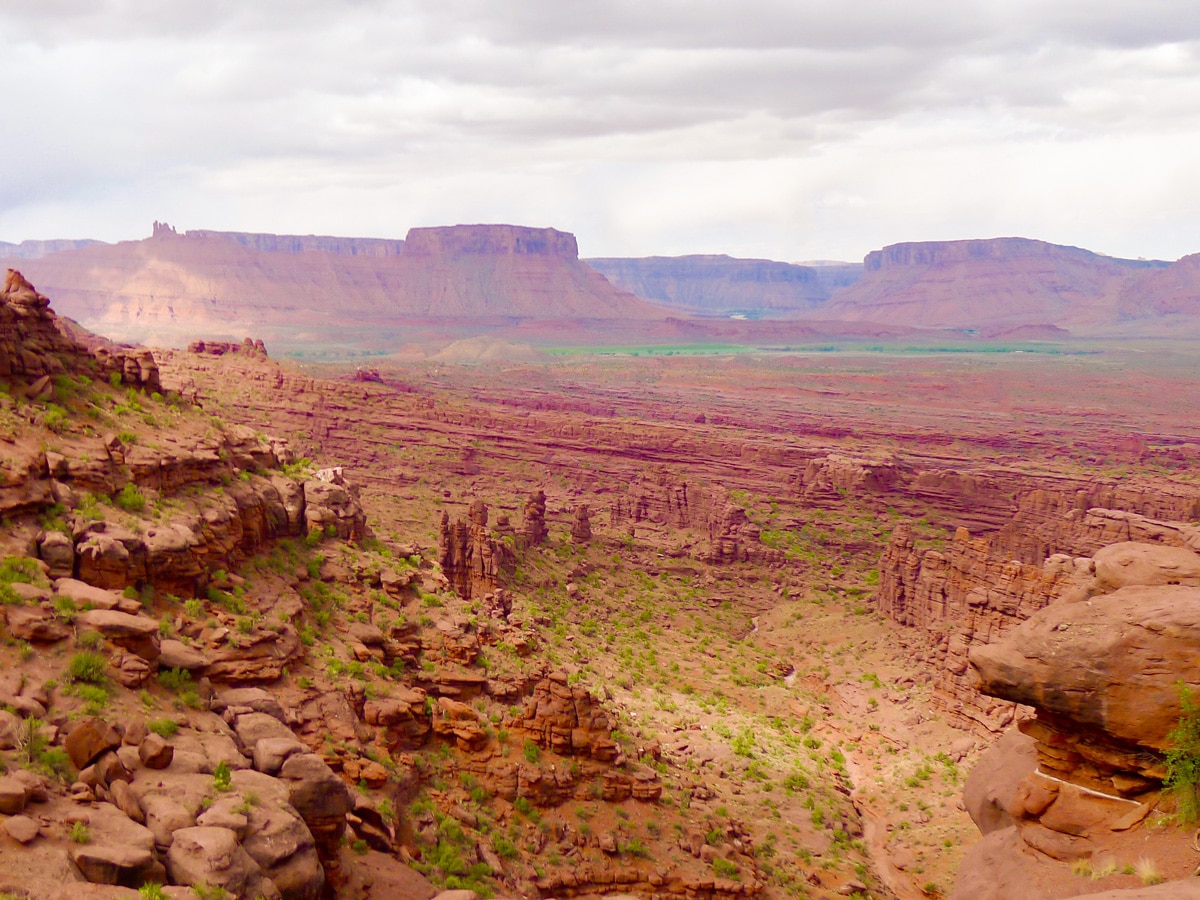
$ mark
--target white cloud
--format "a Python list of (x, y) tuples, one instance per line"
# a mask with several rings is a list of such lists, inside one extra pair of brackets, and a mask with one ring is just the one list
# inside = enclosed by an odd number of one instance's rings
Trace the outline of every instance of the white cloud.
[(1200, 22), (1188, 0), (1088, 3), (1073, 0), (911, 0), (719, 2), (715, 0), (448, 0), (439, 4), (411, 2), (100, 0), (19, 0), (0, 11), (7, 52), (0, 58), (9, 127), (0, 148), (0, 240), (56, 236), (139, 237), (156, 217), (186, 227), (399, 235), (412, 225), (484, 220), (549, 224), (577, 232), (585, 255), (721, 252), (781, 258), (856, 257), (884, 243), (913, 239), (1023, 234), (1126, 255), (1176, 256), (1199, 249), (1200, 199), (1188, 159), (1200, 128)]

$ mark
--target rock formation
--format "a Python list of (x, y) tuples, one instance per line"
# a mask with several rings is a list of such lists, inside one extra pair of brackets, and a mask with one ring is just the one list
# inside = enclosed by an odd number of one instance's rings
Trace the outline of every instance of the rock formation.
[(71, 341), (63, 337), (54, 325), (54, 316), (49, 311), (49, 299), (42, 294), (17, 270), (8, 268), (0, 299), (0, 377), (16, 377), (32, 383), (35, 379), (63, 373), (70, 362), (77, 358), (79, 348)]
[(220, 356), (227, 354), (242, 353), (254, 355), (264, 358), (268, 357), (264, 342), (260, 339), (253, 339), (246, 337), (241, 343), (225, 341), (199, 340), (188, 343), (187, 352)]
[[(985, 694), (1034, 708), (1035, 717), (1023, 719), (982, 758), (967, 783), (964, 801), (985, 838), (967, 856), (953, 897), (990, 899), (1010, 896), (1074, 896), (1076, 892), (1045, 893), (1045, 858), (1066, 862), (1101, 856), (1114, 837), (1138, 827), (1161, 801), (1157, 794), (1166, 771), (1162, 756), (1182, 715), (1181, 686), (1200, 648), (1200, 554), (1185, 549), (1127, 542), (1099, 550), (1071, 594), (1034, 614), (996, 642), (970, 649), (970, 662)], [(1167, 890), (1162, 896), (1185, 896)]]
[(862, 265), (857, 263), (814, 267), (760, 259), (737, 259), (722, 255), (693, 255), (680, 257), (620, 258), (592, 258), (584, 261), (617, 286), (646, 299), (709, 314), (766, 311), (816, 311), (827, 301), (835, 288), (851, 284), (862, 274)]
[[(250, 331), (276, 341), (319, 330), (325, 340), (339, 332), (358, 340), (403, 318), (473, 320), (494, 324), (501, 319), (555, 320), (596, 319), (645, 321), (664, 318), (652, 305), (618, 289), (579, 260), (574, 236), (557, 230), (503, 225), (478, 225), (413, 229), (404, 242), (387, 242), (356, 253), (357, 241), (319, 240), (309, 249), (304, 241), (196, 232), (181, 234), (157, 222), (154, 237), (115, 245), (96, 244), (21, 262), (31, 277), (52, 291), (58, 310), (89, 328), (117, 339), (186, 342), (204, 334), (225, 342)], [(304, 252), (279, 252), (281, 243)]]
[(1094, 574), (1075, 596), (1044, 609), (1011, 631), (1003, 640), (972, 648), (969, 659), (980, 680), (980, 692), (1037, 708), (1037, 720), (1022, 724), (1022, 730), (1038, 739), (1039, 767), (1053, 775), (1084, 783), (1106, 780), (1105, 789), (1134, 794), (1146, 789), (1145, 779), (1162, 775), (1160, 753), (1170, 746), (1167, 736), (1181, 716), (1179, 685), (1200, 647), (1200, 554), (1182, 549), (1126, 542), (1105, 548), (1094, 557)]
[(465, 599), (483, 596), (501, 586), (503, 577), (514, 562), (514, 552), (510, 543), (492, 535), (488, 528), (489, 509), (483, 501), (475, 500), (469, 506), (467, 519), (451, 520), (448, 513), (443, 512), (440, 524), (438, 551), (438, 561), (443, 573), (456, 592)]
[(587, 504), (578, 504), (572, 514), (571, 537), (572, 541), (578, 544), (585, 544), (591, 541), (592, 533), (589, 510)]
[(548, 530), (545, 523), (546, 505), (545, 491), (539, 490), (530, 495), (525, 505), (523, 513), (523, 523), (520, 532), (520, 543), (525, 547), (533, 547), (543, 544), (548, 536)]
[(1117, 322), (1117, 297), (1137, 275), (1169, 266), (1159, 261), (1126, 260), (1098, 255), (1085, 250), (1020, 238), (895, 244), (866, 255), (863, 278), (835, 293), (821, 314), (830, 318), (900, 322), (919, 326), (976, 328), (1004, 325), (1053, 324), (1069, 329)]

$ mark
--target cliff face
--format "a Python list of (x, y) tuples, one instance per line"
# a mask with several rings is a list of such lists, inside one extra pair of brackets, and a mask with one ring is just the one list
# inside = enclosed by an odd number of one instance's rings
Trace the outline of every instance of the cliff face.
[(578, 260), (578, 247), (574, 235), (551, 228), (536, 228), (517, 226), (474, 225), (461, 225), (449, 227), (415, 228), (410, 230), (406, 240), (407, 252), (411, 255), (435, 256), (478, 255), (522, 255), (556, 257), (569, 260)]
[(862, 266), (853, 264), (813, 267), (759, 259), (738, 259), (723, 255), (692, 255), (683, 257), (606, 258), (586, 259), (586, 263), (620, 288), (647, 299), (707, 313), (770, 311), (816, 311), (827, 301), (834, 288), (852, 284), (862, 272)]
[(39, 259), (50, 254), (66, 250), (73, 250), (101, 243), (95, 240), (85, 239), (52, 239), (50, 240), (26, 240), (16, 244), (0, 241), (0, 258), (23, 259)]
[(206, 230), (188, 230), (187, 237), (224, 239), (250, 249), (262, 252), (297, 254), (315, 251), (351, 256), (388, 257), (399, 256), (403, 251), (405, 241), (396, 239), (359, 238), (310, 235), (278, 235), (266, 233), (225, 232)]
[(1118, 297), (1139, 275), (1147, 277), (1168, 267), (1165, 262), (1116, 259), (1076, 248), (1020, 238), (895, 244), (868, 254), (864, 261), (865, 277), (834, 295), (825, 311), (830, 318), (894, 322), (920, 326), (964, 328), (1050, 324), (1069, 329), (1098, 326), (1118, 321)]
[(490, 224), (413, 230), (406, 242), (193, 231), (182, 235), (159, 223), (151, 239), (62, 251), (28, 263), (28, 275), (54, 297), (57, 309), (90, 329), (117, 339), (183, 344), (197, 337), (241, 340), (248, 332), (273, 342), (362, 342), (363, 337), (404, 322), (451, 320), (460, 328), (474, 320), (511, 323), (526, 320), (651, 320), (664, 316), (644, 301), (617, 289), (578, 260), (575, 236), (554, 230)]
[[(1091, 485), (1085, 490), (1037, 488), (1019, 497), (1017, 513), (1002, 529), (986, 537), (973, 537), (961, 527), (945, 550), (918, 550), (910, 526), (898, 526), (880, 562), (880, 581), (875, 603), (879, 610), (897, 623), (922, 630), (930, 637), (931, 647), (921, 659), (945, 707), (965, 721), (996, 730), (1011, 722), (1017, 710), (1010, 704), (980, 694), (967, 660), (973, 649), (995, 643), (1035, 613), (1060, 600), (1077, 596), (1081, 585), (1090, 578), (1090, 558), (1111, 544), (1133, 541), (1166, 547), (1200, 549), (1200, 526), (1179, 520), (1195, 517), (1197, 495), (1164, 487), (1157, 490), (1117, 485)], [(1131, 510), (1151, 511), (1173, 517), (1175, 521), (1150, 517)], [(1103, 501), (1116, 509), (1091, 505)]]

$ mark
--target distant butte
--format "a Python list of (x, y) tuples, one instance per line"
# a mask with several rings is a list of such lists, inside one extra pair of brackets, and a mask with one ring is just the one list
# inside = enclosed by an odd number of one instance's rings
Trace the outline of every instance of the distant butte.
[(898, 337), (919, 329), (945, 329), (993, 340), (1056, 341), (1077, 337), (1200, 337), (1200, 253), (1174, 262), (1120, 259), (1077, 248), (1017, 237), (893, 244), (867, 254), (863, 263), (801, 264), (715, 255), (580, 259), (575, 235), (552, 228), (486, 224), (411, 229), (404, 240), (192, 230), (183, 233), (156, 221), (152, 238), (113, 245), (86, 241), (47, 241), (0, 245), (0, 250), (50, 295), (62, 313), (111, 338), (181, 345), (200, 337), (239, 341), (249, 333), (282, 349), (321, 346), (390, 350), (409, 342), (448, 343), (481, 336), (530, 344), (636, 345), (679, 341), (784, 346), (825, 337)]
[(180, 344), (199, 336), (241, 339), (247, 333), (290, 342), (342, 340), (348, 343), (375, 336), (380, 327), (407, 322), (487, 320), (488, 325), (550, 320), (663, 320), (665, 312), (614, 286), (579, 260), (575, 236), (557, 230), (495, 224), (413, 229), (404, 242), (343, 238), (258, 235), (202, 231), (179, 234), (165, 223), (155, 223), (154, 236), (143, 241), (91, 245), (23, 261), (22, 267), (55, 298), (56, 307), (89, 328), (114, 338)]

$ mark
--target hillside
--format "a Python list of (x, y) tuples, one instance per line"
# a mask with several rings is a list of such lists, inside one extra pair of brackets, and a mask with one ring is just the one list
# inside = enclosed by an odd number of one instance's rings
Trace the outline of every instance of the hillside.
[(1070, 330), (1107, 325), (1119, 320), (1118, 300), (1126, 291), (1139, 298), (1151, 297), (1158, 291), (1158, 277), (1173, 267), (1164, 262), (1116, 259), (1081, 249), (1020, 238), (895, 244), (866, 255), (863, 278), (837, 291), (822, 311), (823, 317), (884, 322), (922, 327), (973, 329), (1049, 324)]
[(460, 226), (411, 230), (405, 243), (351, 239), (290, 239), (207, 232), (180, 234), (156, 223), (155, 234), (146, 240), (71, 249), (20, 263), (29, 277), (54, 296), (57, 309), (88, 328), (115, 339), (179, 344), (198, 336), (241, 338), (247, 334), (282, 342), (367, 341), (380, 327), (418, 320), (515, 324), (527, 320), (650, 320), (664, 317), (656, 308), (616, 288), (580, 262), (574, 236), (553, 230), (501, 225)]
[(591, 258), (583, 260), (618, 287), (647, 299), (671, 305), (679, 309), (702, 314), (806, 313), (818, 311), (836, 288), (851, 284), (859, 277), (863, 268), (856, 264), (809, 266), (758, 259), (738, 259), (723, 255), (692, 255), (677, 257), (617, 258)]

